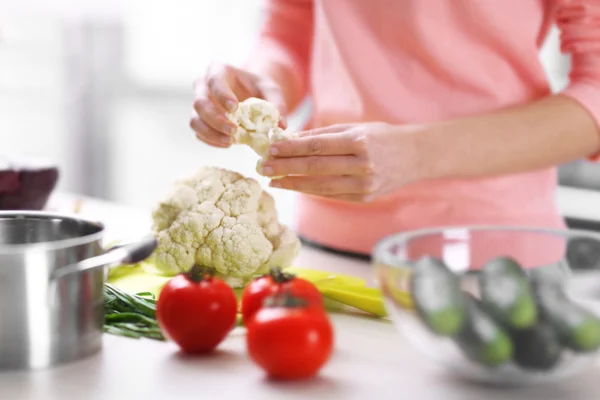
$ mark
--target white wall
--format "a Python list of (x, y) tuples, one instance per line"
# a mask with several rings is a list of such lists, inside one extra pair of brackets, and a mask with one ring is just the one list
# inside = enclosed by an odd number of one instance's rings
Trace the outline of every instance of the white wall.
[(124, 14), (125, 30), (125, 59), (126, 73), (135, 83), (148, 87), (189, 88), (192, 81), (204, 71), (209, 62), (215, 60), (237, 64), (244, 61), (253, 44), (261, 22), (263, 0), (192, 0), (178, 1), (176, 6), (171, 2), (160, 0), (129, 0)]

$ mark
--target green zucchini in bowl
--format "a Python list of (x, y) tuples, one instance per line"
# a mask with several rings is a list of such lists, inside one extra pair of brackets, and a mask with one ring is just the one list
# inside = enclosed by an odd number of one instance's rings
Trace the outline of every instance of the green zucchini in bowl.
[(466, 321), (467, 305), (460, 287), (459, 279), (441, 260), (431, 257), (424, 257), (415, 263), (410, 283), (412, 300), (416, 311), (426, 326), (433, 332), (441, 336), (454, 336), (461, 331)]
[(532, 327), (537, 323), (538, 315), (534, 293), (529, 278), (522, 268), (514, 259), (507, 257), (497, 257), (487, 262), (482, 269), (479, 278), (481, 297), (486, 310), (491, 313), (494, 319), (511, 329), (527, 329)]
[(536, 296), (540, 311), (544, 319), (548, 321), (554, 328), (562, 344), (566, 347), (576, 352), (585, 353), (596, 351), (600, 348), (600, 319), (597, 315), (572, 301), (568, 297), (563, 289), (557, 285), (536, 285)]
[(511, 336), (514, 346), (514, 354), (513, 359), (515, 363), (522, 368), (528, 370), (549, 371), (559, 364), (562, 357), (563, 351), (558, 335), (553, 327), (545, 322), (541, 322), (530, 328), (522, 330), (515, 330), (511, 332)]
[(467, 303), (468, 316), (467, 321), (460, 333), (456, 336), (455, 341), (469, 359), (488, 367), (494, 367), (505, 364), (511, 360), (513, 355), (513, 344), (509, 335), (503, 327), (494, 320), (483, 308), (479, 300), (469, 295), (465, 295)]

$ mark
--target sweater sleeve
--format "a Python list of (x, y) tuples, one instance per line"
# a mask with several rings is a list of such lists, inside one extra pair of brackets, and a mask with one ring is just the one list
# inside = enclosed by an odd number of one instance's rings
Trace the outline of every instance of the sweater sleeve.
[(256, 65), (268, 63), (278, 64), (290, 71), (296, 80), (295, 85), (302, 91), (302, 96), (308, 92), (310, 63), (313, 39), (314, 15), (313, 0), (265, 0), (264, 21), (259, 36), (257, 44), (247, 64), (251, 67)]
[[(572, 65), (570, 73), (570, 84), (563, 90), (562, 94), (580, 103), (594, 118), (600, 128), (600, 0), (558, 0), (558, 5), (556, 9), (556, 19), (557, 25), (561, 32), (561, 50), (571, 55)], [(591, 160), (600, 161), (600, 153), (590, 157)]]

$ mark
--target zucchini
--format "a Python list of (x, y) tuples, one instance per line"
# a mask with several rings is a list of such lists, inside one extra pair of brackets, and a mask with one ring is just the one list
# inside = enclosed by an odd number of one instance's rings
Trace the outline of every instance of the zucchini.
[(513, 355), (513, 345), (509, 334), (490, 316), (485, 311), (478, 300), (468, 295), (466, 296), (468, 315), (467, 321), (463, 329), (455, 339), (455, 341), (468, 358), (485, 366), (493, 367), (498, 366), (510, 361)]
[(584, 353), (594, 351), (600, 348), (600, 320), (598, 316), (571, 301), (559, 286), (539, 285), (536, 288), (536, 295), (540, 310), (543, 318), (551, 324), (557, 333), (563, 345), (571, 350)]
[(552, 369), (559, 363), (562, 353), (562, 347), (559, 338), (552, 326), (544, 322), (540, 322), (535, 326), (529, 329), (521, 330), (515, 330), (510, 333), (514, 347), (514, 355), (513, 359), (516, 364), (524, 369), (531, 370), (547, 371)]
[(465, 298), (460, 288), (460, 283), (458, 279), (441, 260), (426, 256), (420, 259), (414, 266), (410, 282), (412, 300), (418, 315), (432, 332), (442, 336), (452, 336), (456, 334), (463, 328), (466, 318), (466, 305)]
[(535, 325), (537, 321), (537, 308), (532, 288), (527, 276), (519, 264), (510, 257), (498, 257), (487, 262), (484, 266), (479, 277), (479, 282), (482, 300), (486, 310), (501, 324), (512, 329), (527, 329)]

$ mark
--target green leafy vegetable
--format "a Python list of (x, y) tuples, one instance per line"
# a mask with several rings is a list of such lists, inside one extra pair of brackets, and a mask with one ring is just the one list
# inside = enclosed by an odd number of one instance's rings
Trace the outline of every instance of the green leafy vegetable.
[(133, 338), (145, 338), (163, 341), (166, 340), (162, 334), (155, 317), (156, 307), (156, 302), (152, 293), (146, 292), (132, 295), (127, 293), (112, 285), (107, 283), (104, 288), (105, 312), (104, 332), (121, 336)]

